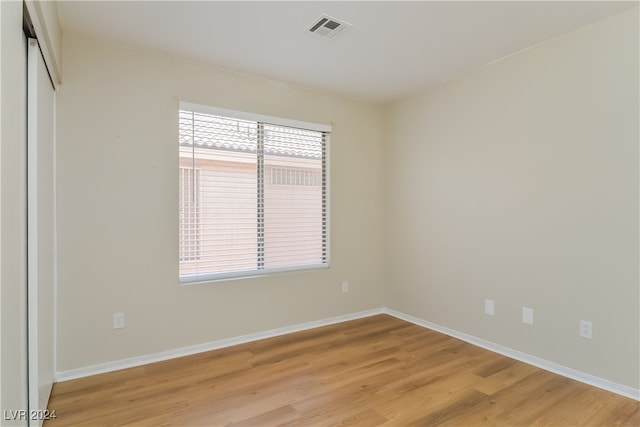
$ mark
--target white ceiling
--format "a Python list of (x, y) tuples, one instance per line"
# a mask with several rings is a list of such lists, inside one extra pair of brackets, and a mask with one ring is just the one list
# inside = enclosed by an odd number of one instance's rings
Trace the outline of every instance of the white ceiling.
[[(604, 1), (531, 2), (509, 1), (492, 2), (424, 1), (324, 1), (249, 2), (239, 1), (60, 1), (58, 5), (60, 22), (64, 32), (83, 34), (188, 59), (367, 100), (388, 101), (401, 97), (515, 52), (542, 42), (637, 5), (637, 1), (624, 2)], [(353, 28), (329, 41), (306, 33), (308, 26), (323, 13), (353, 24)]]

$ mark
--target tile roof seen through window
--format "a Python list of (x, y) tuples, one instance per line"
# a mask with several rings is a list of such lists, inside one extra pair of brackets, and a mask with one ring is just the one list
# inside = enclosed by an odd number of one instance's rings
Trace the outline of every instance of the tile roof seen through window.
[(320, 159), (322, 155), (322, 145), (323, 137), (322, 132), (313, 131), (264, 123), (260, 124), (256, 122), (188, 111), (180, 110), (179, 115), (179, 142), (181, 146), (193, 146), (215, 150), (233, 151), (255, 153), (258, 145), (258, 133), (262, 132), (265, 154), (289, 157)]

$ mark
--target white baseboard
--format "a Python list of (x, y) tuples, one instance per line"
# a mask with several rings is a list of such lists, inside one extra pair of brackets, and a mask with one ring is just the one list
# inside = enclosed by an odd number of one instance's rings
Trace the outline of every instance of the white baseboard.
[(560, 375), (590, 385), (636, 400), (640, 400), (640, 389), (638, 389), (614, 382), (534, 356), (470, 335), (397, 311), (392, 309), (384, 308), (383, 312), (400, 319), (453, 337), (474, 345)]
[(274, 329), (177, 349), (79, 368), (56, 373), (56, 382), (60, 382), (147, 364), (218, 349), (320, 327), (371, 316), (384, 313), (405, 321), (445, 334), (485, 349), (569, 378), (636, 400), (640, 400), (640, 390), (589, 374), (479, 338), (388, 308), (378, 308), (365, 311)]
[(383, 307), (370, 310), (314, 321), (306, 322), (294, 325), (215, 341), (161, 352), (152, 354), (134, 357), (70, 370), (56, 372), (55, 378), (56, 382), (61, 382), (84, 377), (138, 366), (223, 348), (292, 333), (371, 316), (384, 313)]

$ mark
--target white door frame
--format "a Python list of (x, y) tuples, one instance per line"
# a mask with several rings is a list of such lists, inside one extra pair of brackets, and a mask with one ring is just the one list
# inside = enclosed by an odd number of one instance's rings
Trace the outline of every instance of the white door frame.
[(47, 406), (55, 374), (55, 279), (56, 275), (55, 236), (55, 91), (36, 39), (28, 39), (27, 84), (27, 264), (28, 362), (28, 384), (29, 426), (41, 426), (47, 415)]

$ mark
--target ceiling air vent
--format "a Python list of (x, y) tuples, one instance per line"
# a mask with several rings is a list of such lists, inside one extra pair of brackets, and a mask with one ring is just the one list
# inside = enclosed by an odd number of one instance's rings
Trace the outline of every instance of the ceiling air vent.
[(312, 25), (307, 28), (307, 31), (315, 35), (328, 39), (332, 39), (345, 30), (353, 26), (352, 25), (338, 19), (332, 17), (328, 15), (323, 15), (315, 21)]

